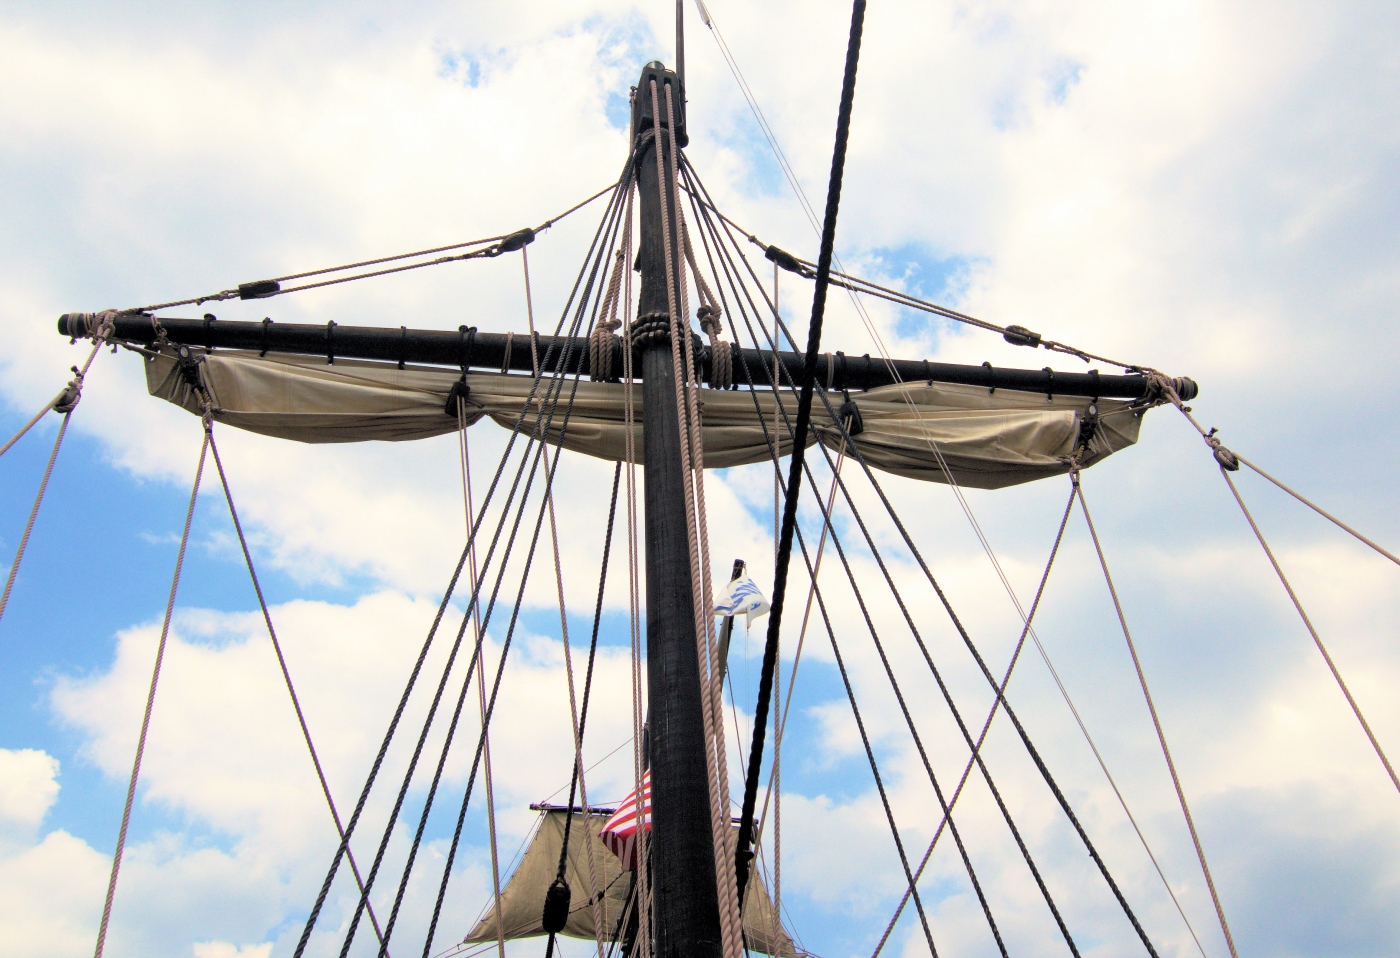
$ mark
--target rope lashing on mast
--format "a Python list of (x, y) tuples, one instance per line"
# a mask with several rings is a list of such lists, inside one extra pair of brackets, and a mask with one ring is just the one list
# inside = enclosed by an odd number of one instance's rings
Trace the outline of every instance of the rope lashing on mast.
[(748, 874), (754, 812), (774, 674), (776, 650), (784, 605), (789, 558), (791, 552), (812, 403), (815, 374), (834, 248), (835, 227), (839, 208), (865, 10), (865, 0), (854, 0), (822, 235), (796, 422), (768, 627), (742, 809), (736, 863), (741, 901)]
[(615, 334), (622, 324), (617, 314), (622, 275), (628, 268), (620, 245), (616, 254), (611, 277), (605, 298), (602, 313), (605, 318), (596, 325), (589, 338), (589, 364), (590, 380), (597, 382), (611, 381), (614, 376), (612, 371)]
[(1073, 486), (1083, 514), (1132, 660), (1179, 803), (1228, 948), (1232, 958), (1238, 958), (1238, 954), (1219, 895), (1209, 868), (1202, 844), (1155, 706), (1136, 647), (1134, 642), (1084, 495), (1082, 482), (1077, 472), (1072, 474)]
[[(339, 838), (344, 839), (344, 828), (310, 732), (279, 640), (260, 583), (232, 496), (230, 487), (213, 434), (213, 421), (211, 417), (205, 424), (208, 446), (214, 460), (230, 515), (270, 639), (301, 730)], [(358, 888), (363, 889), (363, 881), (352, 852), (347, 847), (347, 857)], [(371, 908), (369, 915), (377, 940), (382, 942), (383, 936), (376, 916)]]
[(193, 516), (211, 437), (206, 426), (193, 483), (159, 639), (135, 755), (124, 804), (122, 817), (96, 941), (94, 958), (103, 957), (115, 892), (120, 872), (133, 802), (145, 749), (174, 607)]
[[(510, 457), (522, 425), (534, 399), (540, 380), (535, 380), (506, 446), (481, 506), (471, 535), (460, 556), (394, 713), (346, 829), (346, 837), (337, 849), (294, 952), (296, 958), (303, 954), (328, 896), (342, 856), (346, 853), (349, 840), (364, 811), (369, 796), (426, 659), (466, 562)], [(586, 267), (580, 271), (564, 308), (565, 317), (574, 303), (587, 271)], [(592, 256), (604, 234), (608, 219), (606, 213), (595, 232), (588, 256)], [(435, 928), (442, 901), (440, 894), (433, 922)], [(494, 539), (487, 557), (488, 564), (496, 544)], [(366, 885), (373, 886), (373, 872)], [(520, 470), (524, 469), (525, 460), (523, 455)], [(552, 342), (546, 356), (555, 348)], [(502, 529), (498, 524), (497, 537)], [(561, 316), (560, 327), (565, 322)], [(527, 441), (526, 456), (530, 445)], [(471, 614), (470, 607), (465, 614)]]
[(686, 220), (678, 203), (675, 214), (680, 222), (681, 241), (703, 304), (696, 310), (697, 321), (709, 340), (711, 349), (711, 364), (709, 384), (713, 389), (729, 389), (733, 382), (731, 345), (723, 339), (723, 313), (701, 271), (695, 257)]
[(98, 314), (85, 314), (84, 321), (93, 340), (92, 349), (81, 367), (71, 366), (74, 376), (56, 396), (18, 431), (0, 450), (0, 455), (7, 451), (50, 410), (60, 413), (63, 417), (14, 558), (9, 568), (3, 592), (0, 596), (0, 620), (5, 612), (62, 444), (73, 413), (80, 401), (83, 382), (98, 352), (105, 343), (113, 328), (113, 311), (108, 311)]
[[(1210, 449), (1224, 479), (1308, 632), (1395, 788), (1400, 792), (1400, 779), (1314, 626), (1229, 473), (1237, 471), (1243, 460), (1223, 445), (1215, 428), (1207, 430), (1200, 425), (1173, 386), (1172, 382), (1159, 376), (1156, 381), (1165, 398), (1173, 404), (1196, 430)], [(1333, 518), (1336, 524), (1394, 561), (1395, 557)], [(1266, 475), (1273, 482), (1330, 519), (1332, 517)]]
[[(712, 846), (722, 946), (726, 958), (739, 958), (743, 951), (743, 936), (734, 876), (729, 819), (728, 778), (720, 685), (717, 681), (717, 644), (714, 637), (704, 510), (703, 455), (695, 390), (687, 386), (695, 381), (692, 337), (687, 320), (682, 333), (682, 318), (689, 314), (683, 268), (671, 239), (672, 222), (679, 216), (679, 157), (674, 132), (676, 114), (669, 82), (666, 86), (668, 144), (673, 167), (672, 188), (666, 189), (665, 150), (655, 148), (668, 308), (667, 324), (677, 416), (679, 420), (681, 469), (697, 659), (701, 689), (701, 707), (711, 821)], [(649, 83), (654, 118), (661, 118), (659, 88), (654, 78)]]

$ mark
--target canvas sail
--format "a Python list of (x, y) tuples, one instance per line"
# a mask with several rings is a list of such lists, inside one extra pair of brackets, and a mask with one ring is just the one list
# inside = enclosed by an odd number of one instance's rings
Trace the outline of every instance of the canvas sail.
[[(577, 938), (595, 940), (595, 918), (591, 900), (602, 891), (599, 911), (604, 924), (603, 941), (616, 941), (628, 902), (633, 876), (598, 837), (608, 814), (573, 812), (569, 853), (564, 874), (572, 893), (569, 919), (561, 935)], [(499, 931), (507, 940), (543, 935), (542, 910), (547, 889), (556, 877), (567, 812), (559, 808), (544, 811), (537, 829), (522, 859), (502, 891), (499, 923), (493, 901), (465, 939), (465, 943), (495, 942)], [(796, 955), (794, 945), (780, 923), (775, 922), (772, 901), (760, 880), (748, 882), (743, 920), (749, 950), (785, 958)], [(597, 884), (590, 880), (589, 851)]]
[[(852, 440), (871, 467), (919, 480), (945, 481), (944, 464), (961, 486), (998, 488), (1067, 472), (1066, 458), (1076, 448), (1091, 399), (970, 386), (919, 382), (879, 387), (853, 396), (864, 427)], [(209, 353), (196, 352), (199, 379), (214, 400), (216, 421), (271, 436), (313, 443), (423, 439), (456, 430), (457, 418), (443, 409), (460, 374), (450, 369), (347, 360), (329, 364), (317, 357), (221, 350)], [(700, 389), (705, 467), (736, 466), (768, 460), (776, 403), (782, 402), (790, 421), (796, 416), (797, 398), (789, 392)], [(550, 429), (550, 441), (558, 440), (569, 395), (576, 388), (562, 447), (613, 461), (626, 458), (625, 386), (617, 383), (577, 382), (566, 379)], [(532, 386), (531, 376), (467, 373), (469, 425), (486, 416), (506, 428), (514, 428)], [(1097, 400), (1098, 422), (1080, 464), (1088, 466), (1137, 440), (1143, 412), (1122, 401)], [(146, 363), (149, 392), (199, 414), (199, 400), (172, 353), (166, 351)], [(819, 400), (813, 408), (811, 441), (839, 449), (842, 435)], [(635, 450), (643, 449), (641, 395), (634, 392)], [(526, 415), (522, 431), (534, 429), (539, 408)], [(791, 438), (779, 427), (782, 453), (791, 453)], [(831, 393), (833, 409), (839, 410), (843, 399)]]

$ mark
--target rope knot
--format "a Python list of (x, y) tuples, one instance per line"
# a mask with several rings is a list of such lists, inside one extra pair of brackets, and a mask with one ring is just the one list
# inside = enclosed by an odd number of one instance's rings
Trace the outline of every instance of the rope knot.
[(1213, 456), (1224, 471), (1234, 472), (1239, 470), (1240, 464), (1238, 457), (1224, 445), (1216, 435), (1217, 429), (1213, 426), (1208, 433), (1204, 434), (1203, 438), (1212, 451)]

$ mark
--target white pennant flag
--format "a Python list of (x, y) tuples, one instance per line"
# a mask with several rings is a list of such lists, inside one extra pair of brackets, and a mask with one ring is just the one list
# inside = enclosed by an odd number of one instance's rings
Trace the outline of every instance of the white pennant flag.
[(748, 575), (744, 574), (731, 581), (717, 598), (714, 614), (718, 616), (732, 616), (744, 613), (746, 619), (746, 625), (751, 626), (753, 619), (769, 613), (770, 605), (758, 587)]

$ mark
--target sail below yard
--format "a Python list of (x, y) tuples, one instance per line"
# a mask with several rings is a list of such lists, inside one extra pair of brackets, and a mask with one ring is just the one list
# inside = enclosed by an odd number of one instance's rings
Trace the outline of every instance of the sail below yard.
[[(459, 371), (446, 368), (339, 359), (333, 365), (318, 357), (233, 350), (188, 350), (196, 365), (183, 367), (168, 347), (146, 363), (148, 392), (198, 414), (203, 412), (192, 379), (197, 379), (211, 396), (217, 422), (276, 437), (314, 443), (423, 439), (457, 430), (458, 417), (446, 407), (455, 383), (466, 382), (466, 424), (488, 417), (505, 428), (514, 428), (534, 384), (531, 376)], [(1068, 457), (1087, 439), (1078, 461), (1086, 467), (1137, 441), (1143, 410), (1127, 402), (918, 381), (879, 387), (850, 396), (858, 416), (847, 424), (854, 444), (871, 467), (914, 479), (947, 482), (944, 465), (960, 486), (994, 489), (1068, 472)], [(791, 437), (775, 407), (780, 400), (789, 421), (796, 417), (797, 397), (789, 391), (726, 390), (698, 389), (703, 429), (704, 465), (719, 469), (770, 460), (770, 436), (779, 435), (783, 454), (791, 453)], [(520, 428), (530, 433), (542, 404), (551, 443), (557, 441), (568, 409), (563, 448), (614, 461), (626, 458), (625, 386), (619, 383), (564, 380), (551, 421), (548, 400), (549, 380), (542, 382)], [(838, 451), (844, 440), (820, 398), (813, 407), (811, 440)], [(641, 386), (634, 393), (635, 450), (643, 449)], [(841, 393), (827, 394), (837, 416), (847, 400)]]
[[(633, 871), (623, 869), (621, 862), (601, 840), (600, 834), (610, 815), (600, 811), (587, 815), (573, 811), (565, 878), (571, 889), (570, 915), (561, 935), (577, 938), (595, 940), (595, 918), (592, 900), (601, 888), (600, 914), (605, 925), (602, 935), (604, 942), (618, 939), (632, 886)], [(519, 864), (502, 891), (500, 930), (506, 940), (544, 935), (542, 910), (548, 888), (555, 879), (568, 811), (553, 808), (543, 811), (540, 822)], [(743, 913), (744, 930), (749, 950), (785, 958), (797, 955), (791, 937), (774, 917), (772, 900), (761, 881), (749, 881)], [(492, 942), (498, 938), (497, 911), (492, 903), (464, 940), (465, 944)], [(590, 853), (597, 884), (590, 880)]]

